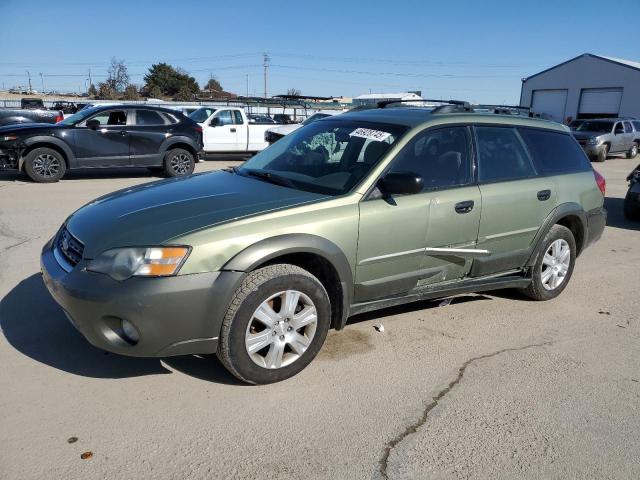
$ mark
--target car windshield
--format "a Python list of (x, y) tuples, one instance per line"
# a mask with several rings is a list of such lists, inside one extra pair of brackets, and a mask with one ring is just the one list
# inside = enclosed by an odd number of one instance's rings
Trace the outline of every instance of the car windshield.
[(300, 123), (303, 125), (307, 125), (312, 123), (320, 119), (327, 117), (331, 115), (321, 113), (317, 113), (312, 115), (306, 119), (302, 122)]
[(613, 123), (604, 121), (586, 121), (579, 125), (576, 129), (576, 131), (581, 132), (591, 132), (606, 133), (610, 133), (612, 129)]
[(95, 113), (101, 109), (98, 107), (93, 107), (89, 108), (84, 108), (76, 113), (58, 122), (58, 124), (66, 125), (70, 126), (80, 122), (84, 120)]
[(216, 110), (216, 109), (208, 107), (202, 107), (189, 114), (189, 117), (197, 123), (202, 123), (206, 121)]
[(302, 127), (293, 133), (284, 137), (246, 162), (237, 172), (240, 175), (253, 176), (262, 180), (302, 190), (335, 196), (345, 194), (362, 181), (390, 148), (408, 130), (405, 126), (344, 120), (327, 120)]

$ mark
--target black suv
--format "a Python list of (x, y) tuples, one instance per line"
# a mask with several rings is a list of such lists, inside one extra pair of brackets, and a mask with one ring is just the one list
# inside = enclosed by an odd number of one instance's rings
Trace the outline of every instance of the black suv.
[(174, 110), (163, 108), (135, 105), (109, 105), (85, 109), (53, 125), (29, 124), (0, 127), (0, 170), (18, 170), (26, 172), (31, 179), (37, 182), (56, 182), (63, 177), (67, 169), (84, 168), (134, 167), (147, 167), (153, 170), (162, 171), (169, 176), (189, 175), (193, 172), (196, 158), (203, 156), (202, 128), (195, 122)]

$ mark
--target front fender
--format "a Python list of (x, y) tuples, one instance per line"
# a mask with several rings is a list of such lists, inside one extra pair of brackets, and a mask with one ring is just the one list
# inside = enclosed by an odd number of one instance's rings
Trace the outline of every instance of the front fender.
[(323, 258), (331, 264), (339, 277), (340, 289), (342, 293), (342, 303), (334, 324), (338, 330), (343, 328), (348, 317), (353, 295), (353, 273), (347, 258), (340, 248), (332, 242), (322, 237), (309, 234), (287, 234), (273, 237), (262, 240), (248, 247), (237, 254), (225, 264), (222, 270), (239, 271), (247, 272), (275, 258), (289, 254), (302, 253), (313, 254)]
[[(63, 151), (66, 159), (68, 168), (72, 168), (76, 167), (76, 158), (72, 150), (67, 143), (57, 137), (44, 135), (40, 135), (26, 138), (22, 143), (28, 148), (41, 143), (44, 148), (47, 144), (54, 145)], [(19, 163), (19, 167), (21, 170), (24, 162), (24, 157), (21, 156)]]

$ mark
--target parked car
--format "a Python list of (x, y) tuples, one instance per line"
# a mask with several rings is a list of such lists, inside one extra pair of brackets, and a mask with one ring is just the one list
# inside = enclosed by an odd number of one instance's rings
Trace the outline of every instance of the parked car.
[(634, 221), (640, 221), (640, 164), (627, 176), (627, 179), (629, 186), (624, 202), (624, 214), (627, 219)]
[(585, 122), (585, 120), (581, 119), (577, 119), (579, 120), (572, 120), (569, 124), (569, 128), (572, 130), (576, 130), (581, 124)]
[(10, 109), (0, 108), (0, 126), (28, 123), (41, 123), (53, 124), (64, 119), (62, 111), (35, 110), (31, 109)]
[(169, 104), (165, 107), (176, 110), (182, 113), (183, 115), (188, 116), (197, 110), (202, 107), (195, 105), (173, 105)]
[(38, 98), (22, 98), (21, 101), (21, 109), (30, 109), (32, 110), (45, 109), (42, 99)]
[(270, 124), (272, 125), (277, 123), (274, 119), (267, 115), (253, 114), (252, 114), (247, 115), (247, 116), (251, 124)]
[(194, 169), (195, 159), (202, 154), (202, 127), (178, 112), (169, 109), (136, 105), (120, 105), (116, 106), (101, 106), (85, 109), (53, 125), (29, 124), (0, 127), (0, 169), (24, 171), (35, 182), (55, 182), (61, 179), (67, 170), (78, 168), (142, 167), (164, 171), (167, 176), (181, 176), (191, 174)]
[(627, 158), (634, 158), (637, 154), (640, 147), (640, 129), (637, 128), (639, 122), (635, 120), (636, 126), (635, 130), (633, 125), (634, 121), (627, 119), (593, 119), (586, 120), (572, 132), (574, 136), (592, 161), (600, 162), (604, 162), (609, 154), (616, 154), (625, 153)]
[(73, 102), (63, 101), (59, 101), (54, 104), (55, 105), (49, 109), (54, 110), (62, 111), (66, 115), (70, 115), (76, 113), (80, 109), (77, 104)]
[(143, 185), (103, 197), (74, 212), (42, 249), (41, 264), (45, 285), (75, 326), (95, 346), (124, 355), (160, 357), (215, 352), (232, 374), (246, 382), (260, 384), (283, 380), (301, 371), (318, 353), (330, 328), (343, 329), (350, 315), (426, 299), (501, 288), (518, 288), (534, 300), (549, 300), (559, 295), (569, 283), (577, 257), (602, 235), (605, 223), (603, 200), (605, 185), (566, 128), (555, 123), (515, 116), (483, 114), (449, 108), (381, 108), (322, 119), (296, 131), (237, 168), (197, 175), (187, 179)]
[(253, 124), (249, 122), (244, 109), (235, 107), (201, 107), (188, 117), (199, 123), (204, 131), (204, 151), (214, 153), (252, 153), (260, 151), (267, 147), (268, 143), (264, 139), (264, 131), (271, 126), (267, 124)]
[(265, 132), (265, 141), (270, 144), (274, 143), (283, 137), (297, 130), (303, 126), (308, 125), (316, 121), (341, 112), (318, 112), (311, 115), (299, 124), (289, 124), (271, 128)]
[(296, 123), (291, 116), (292, 115), (286, 114), (274, 114), (273, 117), (277, 124), (289, 124)]

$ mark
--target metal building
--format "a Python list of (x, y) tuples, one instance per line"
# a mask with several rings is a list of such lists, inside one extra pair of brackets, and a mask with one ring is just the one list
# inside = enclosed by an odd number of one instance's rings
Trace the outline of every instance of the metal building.
[(640, 63), (627, 60), (585, 53), (553, 67), (523, 79), (519, 106), (529, 107), (534, 115), (560, 122), (564, 121), (568, 118), (597, 118), (622, 116), (640, 118)]

